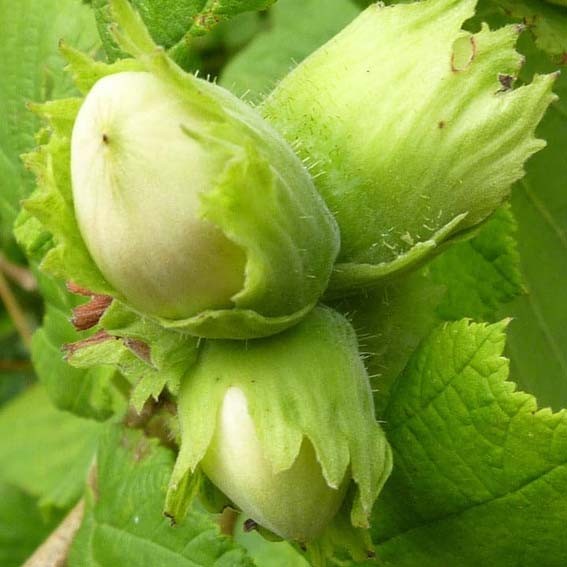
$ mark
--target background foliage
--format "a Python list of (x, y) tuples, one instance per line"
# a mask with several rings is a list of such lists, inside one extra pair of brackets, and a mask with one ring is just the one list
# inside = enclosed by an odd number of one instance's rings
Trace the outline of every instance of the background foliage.
[[(472, 239), (454, 246), (418, 272), (336, 306), (349, 313), (358, 331), (375, 388), (378, 419), (383, 420), (395, 453), (395, 470), (376, 506), (374, 530), (378, 558), (367, 564), (390, 566), (440, 565), (563, 566), (567, 560), (564, 532), (567, 488), (567, 375), (567, 304), (563, 293), (567, 277), (567, 76), (564, 72), (554, 88), (560, 98), (549, 111), (538, 133), (549, 145), (527, 163), (527, 176), (514, 187), (511, 205), (497, 212)], [(88, 5), (77, 0), (0, 0), (1, 37), (0, 44), (0, 298), (0, 565), (19, 566), (86, 491), (86, 515), (68, 562), (70, 567), (103, 565), (306, 566), (302, 556), (285, 543), (271, 543), (236, 526), (234, 541), (220, 534), (217, 518), (197, 508), (174, 530), (161, 515), (164, 493), (175, 456), (171, 446), (157, 441), (147, 422), (117, 418), (124, 409), (120, 394), (126, 382), (112, 366), (84, 369), (69, 366), (60, 353), (62, 345), (80, 339), (69, 320), (72, 308), (85, 300), (69, 294), (63, 284), (38, 272), (35, 256), (28, 261), (16, 245), (12, 232), (21, 201), (33, 190), (33, 179), (18, 157), (34, 148), (39, 121), (25, 105), (74, 93), (58, 49), (58, 39), (101, 58), (120, 55), (106, 32), (107, 1), (94, 0)], [(257, 103), (287, 71), (352, 20), (367, 2), (344, 0), (280, 0), (267, 11), (270, 1), (134, 0), (154, 36), (184, 68), (218, 76), (220, 84)], [(468, 25), (475, 30), (482, 19), (494, 25), (523, 21), (527, 27), (519, 48), (527, 59), (521, 80), (567, 65), (567, 8), (534, 0), (480, 0), (478, 16)], [(97, 485), (85, 481), (96, 460)]]

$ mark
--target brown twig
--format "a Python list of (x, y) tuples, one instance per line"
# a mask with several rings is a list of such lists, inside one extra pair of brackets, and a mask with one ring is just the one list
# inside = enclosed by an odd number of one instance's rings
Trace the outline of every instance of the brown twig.
[(0, 297), (25, 346), (29, 351), (31, 344), (32, 332), (27, 321), (24, 313), (21, 308), (6, 279), (0, 270)]
[(28, 360), (0, 360), (0, 372), (9, 372), (18, 371), (29, 370), (33, 367), (31, 362)]
[(37, 290), (37, 281), (33, 273), (29, 269), (9, 261), (4, 255), (0, 253), (0, 270), (23, 289), (30, 292)]
[(51, 533), (47, 539), (34, 553), (26, 562), (22, 567), (65, 567), (68, 555), (73, 539), (81, 524), (84, 512), (84, 501), (80, 500), (78, 504), (72, 509), (55, 531)]

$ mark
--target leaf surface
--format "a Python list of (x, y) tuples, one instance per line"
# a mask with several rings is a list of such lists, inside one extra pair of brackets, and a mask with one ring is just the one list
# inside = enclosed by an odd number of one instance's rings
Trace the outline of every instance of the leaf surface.
[(2, 17), (2, 40), (0, 44), (0, 106), (4, 118), (0, 122), (0, 218), (3, 229), (2, 246), (11, 240), (11, 227), (19, 208), (19, 201), (30, 192), (33, 182), (32, 178), (24, 169), (19, 156), (34, 146), (34, 134), (39, 124), (38, 119), (26, 107), (27, 102), (37, 102), (66, 95), (73, 91), (71, 82), (62, 71), (64, 62), (58, 53), (58, 41), (63, 38), (90, 52), (99, 44), (91, 10), (78, 0), (23, 0), (16, 2), (0, 0), (0, 13)]
[(443, 320), (456, 320), (467, 316), (478, 321), (494, 321), (504, 305), (524, 292), (522, 276), (520, 269), (520, 259), (516, 241), (517, 224), (509, 208), (505, 207), (497, 211), (474, 238), (457, 244), (451, 247), (433, 261), (428, 268), (434, 282), (445, 286), (446, 293), (436, 311)]
[(61, 519), (62, 515), (61, 511), (51, 510), (47, 515), (40, 510), (35, 498), (15, 487), (0, 481), (0, 564), (4, 567), (20, 567), (26, 559), (56, 526)]
[(254, 565), (242, 548), (226, 537), (220, 535), (218, 527), (210, 516), (198, 510), (193, 510), (184, 521), (172, 527), (162, 513), (166, 487), (173, 466), (174, 456), (171, 451), (159, 446), (156, 441), (145, 438), (139, 431), (125, 430), (117, 426), (111, 429), (102, 440), (97, 458), (98, 468), (97, 493), (90, 493), (87, 498), (87, 507), (83, 523), (73, 545), (68, 567), (154, 567), (161, 565), (172, 567), (250, 567)]
[(278, 80), (284, 77), (289, 70), (317, 48), (336, 34), (356, 16), (359, 10), (350, 0), (334, 0), (332, 10), (324, 0), (280, 0), (269, 13), (270, 28), (260, 33), (239, 53), (230, 61), (221, 74), (220, 84), (240, 96), (245, 95), (251, 101), (258, 101), (274, 87)]
[(534, 36), (538, 47), (552, 55), (563, 57), (567, 52), (567, 10), (563, 7), (549, 1), (545, 2), (538, 0), (488, 0), (499, 8), (508, 16), (523, 21)]
[(38, 497), (40, 506), (52, 506), (63, 508), (70, 506), (78, 499), (83, 490), (88, 470), (92, 462), (102, 426), (96, 422), (79, 418), (54, 408), (42, 386), (32, 386), (27, 391), (4, 406), (0, 412), (0, 481), (8, 482), (31, 495)]
[(396, 466), (376, 508), (375, 536), (379, 542), (377, 553), (386, 565), (401, 567), (452, 565), (460, 566), (497, 565), (501, 567), (562, 566), (567, 556), (567, 542), (562, 535), (567, 515), (567, 412), (553, 413), (548, 409), (538, 410), (535, 397), (515, 389), (515, 385), (508, 381), (508, 362), (503, 356), (506, 321), (490, 325), (461, 321), (439, 326), (423, 343), (396, 384), (385, 417), (389, 440), (394, 445)]
[[(567, 304), (565, 300), (565, 283), (567, 279), (567, 75), (564, 71), (556, 83), (555, 91), (561, 98), (551, 106), (539, 129), (539, 135), (547, 140), (547, 147), (527, 163), (527, 175), (513, 190), (512, 205), (519, 227), (518, 240), (522, 269), (528, 292), (516, 300), (506, 314), (514, 317), (509, 332), (508, 353), (512, 362), (511, 372), (514, 379), (524, 388), (535, 394), (542, 405), (548, 405), (556, 409), (567, 406)], [(529, 76), (534, 69), (556, 68), (555, 64), (527, 43), (523, 48), (528, 64), (525, 73)]]
[[(132, 5), (138, 10), (154, 41), (159, 45), (167, 49), (171, 57), (179, 64), (186, 69), (194, 67), (199, 61), (197, 56), (191, 49), (192, 38), (206, 34), (218, 24), (245, 12), (263, 10), (270, 6), (275, 0), (130, 0)], [(110, 62), (126, 55), (116, 44), (109, 27), (112, 20), (110, 13), (110, 0), (94, 0), (93, 5), (100, 35)]]

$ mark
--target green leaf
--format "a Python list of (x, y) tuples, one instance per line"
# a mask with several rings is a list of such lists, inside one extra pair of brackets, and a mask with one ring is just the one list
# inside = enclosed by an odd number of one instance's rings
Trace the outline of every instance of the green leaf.
[(0, 45), (0, 102), (3, 118), (0, 122), (0, 222), (2, 226), (2, 247), (10, 240), (11, 227), (19, 208), (19, 201), (30, 192), (33, 182), (31, 177), (24, 169), (19, 158), (20, 154), (28, 151), (35, 145), (34, 134), (38, 126), (38, 120), (26, 107), (27, 102), (40, 101), (69, 94), (73, 89), (71, 82), (62, 71), (64, 63), (57, 53), (57, 43), (62, 37), (85, 50), (92, 51), (98, 43), (94, 20), (90, 9), (77, 0), (23, 0), (16, 2), (9, 0), (0, 0), (0, 13), (2, 17), (2, 39)]
[(439, 316), (446, 320), (456, 320), (467, 317), (480, 321), (493, 321), (498, 318), (497, 313), (501, 311), (503, 305), (509, 302), (524, 291), (520, 269), (520, 259), (516, 241), (517, 225), (509, 208), (501, 208), (484, 225), (476, 237), (451, 247), (430, 264), (429, 271), (433, 281), (446, 287), (446, 294), (437, 309)]
[(102, 439), (97, 457), (98, 473), (96, 492), (87, 494), (87, 506), (83, 523), (73, 545), (69, 559), (69, 567), (107, 567), (120, 565), (120, 567), (154, 567), (163, 565), (169, 567), (253, 567), (253, 563), (246, 555), (245, 551), (225, 536), (221, 536), (211, 516), (194, 509), (185, 520), (174, 526), (163, 516), (162, 511), (167, 483), (173, 466), (174, 456), (170, 450), (160, 447), (156, 441), (145, 438), (140, 432), (114, 427)]
[(33, 386), (20, 396), (4, 406), (0, 412), (0, 480), (9, 483), (34, 496), (39, 498), (39, 505), (45, 507), (53, 506), (63, 508), (70, 506), (78, 499), (84, 488), (87, 472), (92, 463), (102, 426), (95, 422), (78, 418), (55, 409), (41, 386)]
[(20, 372), (9, 372), (3, 371), (0, 380), (0, 407), (23, 390), (32, 383), (34, 379), (32, 373)]
[(292, 66), (300, 62), (308, 55), (336, 34), (360, 12), (350, 0), (335, 0), (331, 10), (325, 0), (280, 0), (269, 13), (270, 29), (258, 34), (251, 43), (233, 58), (223, 70), (221, 74), (220, 84), (231, 90), (236, 94), (252, 101), (258, 101), (273, 88), (278, 81), (285, 76)]
[[(512, 206), (519, 225), (518, 237), (522, 268), (527, 288), (527, 294), (519, 298), (503, 313), (515, 317), (510, 327), (508, 351), (512, 364), (512, 375), (522, 387), (535, 394), (542, 405), (548, 405), (556, 409), (567, 406), (567, 309), (565, 305), (565, 283), (567, 279), (567, 143), (567, 73), (562, 73), (556, 84), (556, 91), (561, 98), (550, 107), (538, 133), (548, 141), (547, 147), (527, 164), (527, 176), (514, 188)], [(521, 49), (527, 54), (526, 76), (530, 76), (534, 69), (538, 71), (556, 66), (546, 56), (528, 44)]]
[(49, 394), (51, 400), (59, 409), (69, 411), (79, 416), (103, 420), (109, 418), (117, 407), (118, 401), (111, 382), (116, 372), (115, 368), (90, 368), (86, 370), (80, 370), (69, 365), (63, 356), (62, 345), (76, 340), (77, 335), (69, 321), (69, 315), (48, 306), (42, 328), (35, 333), (32, 342), (32, 359), (38, 375)]
[[(192, 37), (205, 34), (218, 24), (244, 12), (262, 10), (271, 5), (276, 0), (130, 0), (132, 5), (138, 10), (154, 41), (168, 50), (170, 56), (185, 69), (194, 68), (200, 60), (191, 48)], [(94, 0), (93, 5), (100, 35), (109, 59), (113, 61), (126, 55), (118, 46), (109, 28), (112, 21), (110, 10), (110, 0)]]
[(563, 536), (567, 513), (567, 415), (565, 411), (554, 414), (548, 409), (538, 410), (535, 398), (516, 389), (508, 380), (508, 362), (503, 356), (506, 321), (491, 325), (471, 323), (464, 320), (437, 328), (421, 345), (395, 386), (385, 417), (389, 439), (394, 448), (396, 465), (376, 508), (374, 533), (378, 543), (377, 554), (385, 564), (400, 567), (455, 565), (462, 567), (486, 565), (535, 567), (541, 565), (561, 567), (567, 555), (567, 541)]
[(56, 526), (62, 518), (62, 511), (50, 510), (47, 514), (38, 507), (36, 499), (17, 488), (0, 481), (0, 566), (5, 567), (20, 567)]
[[(562, 57), (567, 54), (567, 11), (564, 6), (553, 5), (550, 1), (546, 3), (539, 0), (487, 0), (500, 7), (507, 17), (512, 17), (525, 23), (535, 38), (537, 47), (553, 55)], [(551, 1), (560, 4), (562, 0)]]
[(12, 398), (34, 382), (35, 377), (31, 363), (27, 352), (8, 315), (0, 309), (0, 408)]
[(205, 0), (198, 14), (194, 19), (194, 23), (191, 30), (192, 34), (197, 35), (208, 32), (215, 25), (232, 17), (243, 12), (263, 10), (273, 4), (277, 0)]

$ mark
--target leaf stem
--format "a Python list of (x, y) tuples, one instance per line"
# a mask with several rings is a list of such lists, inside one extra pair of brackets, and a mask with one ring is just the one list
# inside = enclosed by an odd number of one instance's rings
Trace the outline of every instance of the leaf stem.
[(84, 500), (81, 499), (78, 503), (69, 513), (57, 528), (34, 553), (26, 562), (22, 567), (64, 567), (67, 562), (67, 558), (73, 539), (81, 524), (84, 512)]
[(32, 332), (24, 314), (3, 273), (0, 270), (0, 299), (3, 303), (23, 342), (27, 349), (31, 350), (31, 344)]

